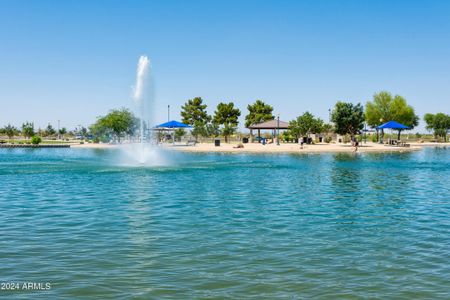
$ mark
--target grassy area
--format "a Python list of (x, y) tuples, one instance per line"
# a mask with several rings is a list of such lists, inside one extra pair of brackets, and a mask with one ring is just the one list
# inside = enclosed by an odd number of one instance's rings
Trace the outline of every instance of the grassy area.
[[(0, 141), (8, 143), (17, 144), (31, 144), (31, 139), (10, 139), (12, 140), (6, 139), (0, 139)], [(57, 140), (42, 140), (41, 144), (66, 144), (71, 143), (78, 142), (80, 141), (75, 141)]]
[[(440, 137), (435, 137), (431, 134), (422, 134), (418, 136), (419, 135), (413, 134), (401, 134), (401, 140), (406, 140), (420, 142), (420, 141), (427, 142), (444, 142), (444, 138)], [(397, 134), (392, 134), (392, 139), (393, 138), (395, 139), (397, 138)], [(386, 134), (384, 135), (390, 137), (391, 135), (387, 135)]]

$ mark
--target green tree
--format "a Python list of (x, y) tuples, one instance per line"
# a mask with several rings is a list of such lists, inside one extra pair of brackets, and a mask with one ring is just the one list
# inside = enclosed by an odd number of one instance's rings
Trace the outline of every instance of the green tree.
[(432, 131), (433, 131), (435, 137), (439, 137), (437, 136), (443, 137), (445, 142), (447, 141), (447, 136), (450, 130), (450, 115), (447, 115), (443, 113), (432, 114), (428, 113), (424, 115), (424, 119), (427, 125), (426, 124), (426, 129)]
[(322, 128), (322, 132), (326, 133), (327, 134), (331, 134), (333, 132), (333, 128), (332, 124), (326, 123), (324, 124), (323, 124)]
[(339, 101), (336, 104), (331, 115), (331, 120), (334, 124), (335, 130), (336, 133), (342, 135), (350, 134), (352, 138), (364, 127), (364, 111), (363, 106), (359, 103), (355, 105), (351, 103), (348, 103)]
[(83, 138), (85, 138), (86, 137), (88, 133), (88, 129), (86, 127), (82, 126), (78, 128), (75, 128), (76, 133), (82, 137)]
[(110, 128), (108, 128), (104, 122), (99, 118), (96, 123), (92, 124), (89, 128), (89, 130), (94, 137), (98, 140), (103, 142), (107, 142), (109, 140), (109, 136), (113, 134)]
[(306, 112), (289, 123), (289, 128), (292, 134), (297, 138), (305, 136), (312, 133), (322, 133), (324, 122), (319, 118), (315, 118), (310, 112)]
[(247, 108), (249, 112), (246, 116), (245, 119), (245, 126), (248, 127), (253, 124), (256, 124), (267, 121), (272, 120), (275, 118), (273, 114), (273, 107), (267, 104), (260, 100), (255, 100), (257, 101), (253, 104), (248, 105)]
[(49, 123), (45, 130), (44, 131), (44, 135), (47, 136), (52, 136), (56, 134), (56, 131), (50, 123)]
[(10, 140), (15, 136), (19, 134), (19, 130), (17, 128), (10, 124), (7, 124), (3, 129), (4, 134), (6, 134)]
[(241, 114), (240, 110), (234, 107), (234, 102), (228, 103), (219, 103), (215, 112), (214, 118), (213, 119), (213, 123), (217, 125), (224, 125), (221, 129), (221, 133), (225, 136), (225, 142), (228, 142), (228, 137), (235, 132), (239, 123), (238, 119)]
[(34, 136), (35, 132), (34, 131), (34, 124), (31, 122), (26, 122), (22, 124), (22, 134), (25, 138), (29, 138), (33, 136)]
[(179, 128), (175, 130), (174, 133), (175, 139), (179, 139), (183, 137), (185, 134), (186, 136), (186, 132), (183, 128)]
[(220, 135), (220, 129), (218, 124), (211, 123), (207, 123), (205, 127), (205, 136), (212, 137), (216, 137)]
[(287, 129), (289, 130), (284, 130), (281, 135), (282, 140), (285, 142), (289, 142), (295, 138), (296, 137), (291, 130)]
[(121, 141), (121, 137), (125, 134), (133, 134), (137, 127), (138, 120), (134, 116), (128, 109), (123, 108), (121, 109), (111, 110), (106, 116), (98, 118), (96, 123), (91, 126), (91, 132), (97, 136), (101, 136), (110, 133), (116, 136), (119, 142)]
[(333, 125), (329, 123), (324, 123), (322, 127), (322, 131), (325, 135), (325, 137), (324, 141), (327, 143), (331, 142), (332, 140), (332, 135), (334, 131)]
[(206, 110), (207, 106), (206, 104), (203, 104), (203, 99), (200, 97), (196, 97), (188, 100), (181, 108), (182, 122), (189, 125), (193, 126), (192, 134), (197, 141), (198, 135), (206, 136), (206, 131), (205, 127), (211, 120), (211, 116), (208, 115)]
[(418, 125), (419, 121), (419, 117), (416, 115), (413, 107), (407, 104), (406, 100), (401, 96), (397, 95), (393, 96), (390, 92), (383, 91), (375, 94), (373, 97), (373, 101), (368, 101), (366, 104), (365, 116), (368, 126), (375, 127), (392, 120), (410, 127), (411, 129)]
[(63, 136), (67, 133), (67, 129), (65, 127), (61, 127), (63, 128), (59, 129), (59, 136), (60, 134), (63, 139), (65, 137)]

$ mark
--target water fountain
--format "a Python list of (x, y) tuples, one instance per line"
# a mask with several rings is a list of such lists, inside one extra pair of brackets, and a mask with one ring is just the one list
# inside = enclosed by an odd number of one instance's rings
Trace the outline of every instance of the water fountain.
[(139, 135), (138, 142), (134, 142), (126, 145), (122, 145), (121, 150), (121, 163), (126, 165), (147, 166), (155, 166), (166, 165), (167, 161), (161, 150), (156, 146), (154, 144), (152, 131), (150, 130), (154, 125), (154, 98), (152, 93), (150, 67), (150, 61), (147, 56), (141, 55), (137, 64), (136, 82), (133, 91), (134, 114), (139, 118)]
[(150, 62), (147, 56), (140, 56), (137, 68), (136, 84), (134, 88), (134, 92), (133, 97), (137, 115), (140, 120), (140, 143), (143, 144), (144, 143), (145, 135), (144, 133), (146, 125), (145, 121), (147, 120), (147, 126), (151, 126), (152, 122), (151, 113), (151, 106), (153, 106), (153, 98), (148, 93), (148, 88), (146, 82), (148, 81), (150, 65)]

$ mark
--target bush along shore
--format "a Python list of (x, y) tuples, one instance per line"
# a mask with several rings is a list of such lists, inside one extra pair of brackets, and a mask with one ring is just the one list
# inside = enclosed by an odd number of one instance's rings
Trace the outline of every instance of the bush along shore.
[(69, 148), (70, 146), (70, 144), (0, 144), (0, 148)]

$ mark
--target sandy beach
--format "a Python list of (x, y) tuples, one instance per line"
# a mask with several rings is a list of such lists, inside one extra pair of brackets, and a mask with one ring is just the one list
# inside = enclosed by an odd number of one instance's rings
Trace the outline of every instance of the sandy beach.
[[(288, 143), (279, 145), (273, 144), (261, 145), (263, 144), (255, 143), (243, 144), (245, 148), (236, 148), (237, 144), (226, 144), (222, 143), (221, 146), (217, 147), (213, 144), (207, 143), (208, 144), (201, 143), (194, 146), (173, 146), (168, 148), (178, 151), (195, 152), (221, 152), (244, 153), (311, 153), (334, 152), (354, 152), (356, 149), (349, 144), (343, 144), (323, 143), (311, 145), (303, 145), (303, 149), (299, 144), (292, 144)], [(361, 145), (356, 152), (374, 152), (409, 151), (420, 150), (421, 146), (401, 147), (387, 146), (374, 143), (369, 143)]]
[[(216, 152), (239, 153), (304, 153), (349, 152), (353, 152), (356, 150), (349, 144), (322, 143), (311, 145), (304, 145), (303, 148), (298, 144), (287, 143), (278, 145), (274, 144), (269, 144), (265, 145), (254, 143), (243, 144), (245, 148), (236, 148), (237, 144), (235, 143), (221, 143), (221, 146), (217, 147), (211, 143), (199, 143), (194, 146), (188, 146), (181, 144), (171, 145), (173, 144), (163, 144), (158, 146), (167, 150), (187, 152)], [(411, 143), (409, 147), (401, 147), (391, 146), (370, 142), (368, 142), (359, 146), (357, 152), (363, 153), (366, 152), (397, 152), (416, 151), (421, 149), (424, 147), (443, 147), (450, 146), (450, 143)], [(100, 149), (115, 148), (120, 145), (114, 144), (103, 144), (85, 143), (83, 144), (72, 144), (71, 147), (82, 149), (86, 148), (95, 149)]]

